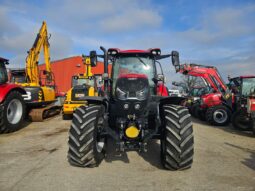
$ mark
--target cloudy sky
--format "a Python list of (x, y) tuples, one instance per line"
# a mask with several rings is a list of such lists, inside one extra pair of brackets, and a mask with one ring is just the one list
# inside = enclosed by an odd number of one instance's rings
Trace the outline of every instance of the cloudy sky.
[[(10, 67), (24, 67), (27, 52), (31, 47), (43, 20), (47, 21), (48, 31), (51, 35), (50, 41), (51, 47), (51, 60), (55, 60), (75, 55), (88, 54), (89, 50), (95, 49), (99, 51), (99, 46), (112, 47), (117, 47), (123, 49), (145, 49), (153, 47), (160, 47), (163, 53), (168, 53), (172, 50), (179, 50), (181, 62), (191, 62), (201, 64), (217, 66), (223, 76), (233, 75), (255, 74), (255, 0), (195, 0), (191, 1), (185, 0), (163, 0), (159, 1), (155, 0), (66, 0), (59, 1), (55, 0), (34, 0), (28, 1), (0, 0), (0, 56), (10, 59)], [(180, 75), (175, 73), (168, 59), (162, 63), (168, 82), (178, 79)]]

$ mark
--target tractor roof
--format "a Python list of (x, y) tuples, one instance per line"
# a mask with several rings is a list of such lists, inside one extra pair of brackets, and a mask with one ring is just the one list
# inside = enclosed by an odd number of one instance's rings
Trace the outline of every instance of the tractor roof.
[(232, 80), (240, 78), (239, 79), (251, 78), (255, 78), (255, 76), (253, 75), (248, 75), (244, 76), (239, 76), (231, 78), (229, 79)]
[(240, 76), (240, 78), (255, 78), (255, 76), (251, 75), (248, 75), (244, 76)]
[(8, 60), (4, 58), (0, 57), (0, 62), (3, 63), (8, 64)]
[(120, 54), (138, 54), (136, 53), (141, 54), (152, 54), (159, 55), (161, 54), (161, 50), (158, 48), (153, 48), (145, 50), (132, 49), (128, 50), (123, 50), (116, 48), (109, 48), (108, 50), (108, 54), (113, 54), (111, 55)]

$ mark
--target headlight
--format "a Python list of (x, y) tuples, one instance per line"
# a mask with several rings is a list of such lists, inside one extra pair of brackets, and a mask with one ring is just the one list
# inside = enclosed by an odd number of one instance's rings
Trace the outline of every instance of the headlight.
[(141, 107), (139, 103), (137, 103), (138, 104), (135, 104), (134, 108), (136, 109), (134, 110), (139, 110), (140, 108)]
[(125, 100), (127, 97), (127, 93), (123, 91), (117, 87), (116, 90), (116, 96), (121, 100)]
[(137, 99), (142, 100), (146, 99), (148, 93), (148, 89), (146, 88), (142, 90), (136, 92), (136, 95)]

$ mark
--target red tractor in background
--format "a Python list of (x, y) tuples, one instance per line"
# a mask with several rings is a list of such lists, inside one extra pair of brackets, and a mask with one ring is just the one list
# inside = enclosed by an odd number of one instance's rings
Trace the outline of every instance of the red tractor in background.
[(234, 106), (233, 104), (234, 112), (232, 118), (232, 124), (236, 129), (243, 130), (252, 130), (254, 135), (255, 135), (255, 76), (239, 76), (241, 77), (229, 78), (229, 87), (234, 95)]
[(232, 108), (232, 96), (231, 94), (219, 73), (216, 67), (210, 66), (206, 66), (194, 64), (184, 64), (175, 66), (176, 72), (183, 73), (181, 74), (195, 76), (203, 78), (209, 87), (209, 91), (201, 96), (199, 100), (193, 106), (192, 111), (196, 111), (202, 120), (204, 119), (213, 125), (219, 126), (223, 126), (228, 124), (231, 118)]
[(199, 113), (199, 101), (201, 96), (208, 93), (210, 91), (210, 87), (209, 87), (207, 82), (202, 78), (201, 79), (203, 80), (204, 84), (203, 86), (196, 86), (189, 88), (187, 86), (184, 82), (177, 82), (173, 81), (172, 84), (173, 85), (179, 87), (180, 87), (184, 90), (186, 95), (185, 96), (186, 99), (182, 102), (182, 105), (186, 106), (189, 110), (190, 112), (193, 116), (198, 118), (199, 116), (203, 121), (204, 119), (203, 115)]
[(8, 64), (8, 60), (0, 57), (0, 133), (9, 133), (15, 131), (19, 129), (23, 120), (25, 116), (26, 107), (22, 95), (26, 94), (25, 90), (21, 87), (15, 84), (7, 83), (8, 79), (8, 78), (7, 72), (5, 64), (6, 66)]

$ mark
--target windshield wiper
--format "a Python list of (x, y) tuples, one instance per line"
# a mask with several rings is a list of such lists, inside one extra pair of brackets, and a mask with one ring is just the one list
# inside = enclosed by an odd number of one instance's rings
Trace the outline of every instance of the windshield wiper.
[(144, 66), (148, 66), (147, 65), (139, 56), (136, 56), (136, 57), (140, 62), (144, 64)]

